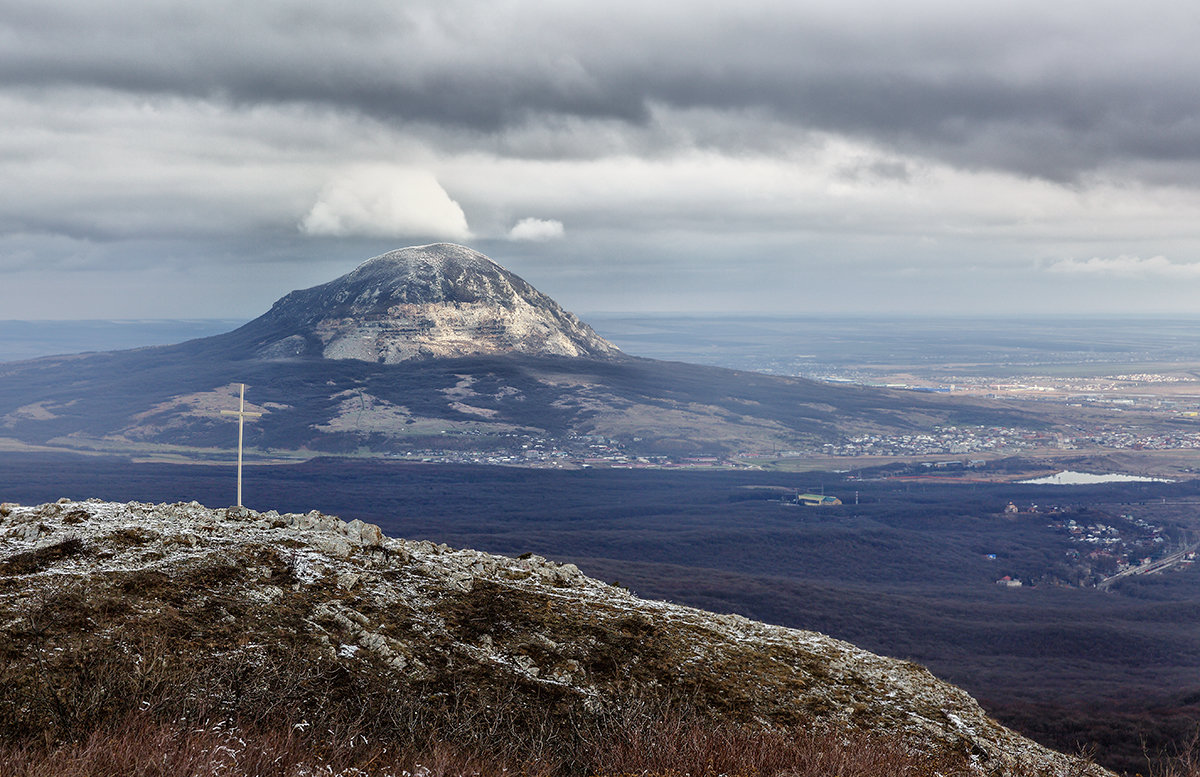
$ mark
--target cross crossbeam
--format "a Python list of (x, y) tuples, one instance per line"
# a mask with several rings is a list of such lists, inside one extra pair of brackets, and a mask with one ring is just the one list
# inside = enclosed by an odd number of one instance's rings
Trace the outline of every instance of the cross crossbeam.
[(239, 421), (238, 434), (237, 477), (237, 506), (242, 507), (242, 471), (243, 449), (244, 422), (247, 417), (260, 417), (264, 414), (260, 412), (250, 412), (245, 410), (245, 383), (240, 384), (240, 405), (238, 411), (222, 410), (221, 415), (237, 416)]

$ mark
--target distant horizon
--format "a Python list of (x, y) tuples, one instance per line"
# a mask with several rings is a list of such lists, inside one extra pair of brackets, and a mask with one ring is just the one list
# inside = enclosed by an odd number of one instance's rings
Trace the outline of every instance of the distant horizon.
[[(797, 375), (798, 365), (831, 364), (867, 357), (886, 361), (904, 355), (954, 352), (960, 359), (999, 352), (1016, 343), (1027, 354), (1071, 353), (1094, 354), (1100, 364), (1127, 357), (1136, 361), (1200, 361), (1200, 316), (1116, 314), (976, 315), (868, 313), (804, 314), (612, 311), (579, 315), (600, 334), (629, 355)], [(253, 320), (237, 318), (125, 319), (0, 319), (0, 362), (168, 345), (228, 333)]]
[[(720, 318), (794, 320), (864, 319), (959, 320), (1035, 321), (1044, 320), (1167, 320), (1200, 321), (1200, 313), (1150, 312), (1099, 313), (1069, 312), (1029, 314), (1009, 313), (975, 313), (886, 311), (793, 313), (752, 311), (658, 310), (613, 310), (581, 311), (571, 310), (573, 314), (586, 322), (589, 317), (610, 318), (660, 318), (705, 319)], [(0, 324), (99, 323), (130, 326), (165, 323), (197, 323), (225, 322), (240, 325), (259, 317), (261, 313), (246, 317), (218, 316), (209, 318), (189, 316), (185, 317), (128, 317), (54, 318), (0, 318)]]

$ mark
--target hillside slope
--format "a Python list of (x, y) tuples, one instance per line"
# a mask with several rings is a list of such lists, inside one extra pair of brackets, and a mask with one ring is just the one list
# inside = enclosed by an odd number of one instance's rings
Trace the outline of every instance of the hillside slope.
[(47, 358), (0, 365), (0, 436), (28, 445), (121, 453), (182, 454), (194, 459), (223, 455), (230, 445), (230, 422), (220, 411), (235, 409), (240, 384), (248, 384), (249, 409), (264, 414), (247, 426), (247, 446), (267, 452), (306, 457), (314, 452), (372, 455), (421, 452), (502, 451), (518, 459), (535, 445), (585, 458), (595, 437), (629, 455), (715, 455), (793, 450), (818, 451), (852, 433), (923, 433), (940, 424), (1048, 428), (1056, 422), (1044, 410), (925, 394), (840, 385), (626, 356), (553, 300), (484, 255), (462, 246), (436, 244), (402, 249), (369, 259), (352, 271), (325, 284), (285, 295), (267, 313), (231, 332), (170, 346)]
[(376, 526), (325, 515), (206, 509), (197, 503), (162, 505), (59, 501), (56, 505), (0, 506), (0, 737), (18, 738), (31, 730), (63, 734), (95, 727), (153, 697), (169, 715), (199, 706), (237, 718), (272, 709), (285, 720), (350, 705), (384, 737), (438, 720), (488, 717), (502, 726), (561, 726), (557, 738), (629, 703), (666, 705), (683, 701), (704, 717), (762, 728), (799, 725), (895, 734), (917, 752), (960, 757), (979, 775), (1104, 775), (1108, 772), (1042, 748), (989, 719), (971, 697), (914, 664), (879, 657), (829, 637), (634, 597), (622, 589), (583, 577), (576, 568), (533, 557), (515, 559), (384, 537)]
[(230, 340), (249, 339), (258, 358), (289, 358), (308, 356), (392, 364), (410, 360), (510, 353), (602, 359), (620, 357), (620, 351), (542, 292), (482, 254), (464, 246), (442, 243), (397, 249), (365, 261), (349, 274), (311, 289), (293, 291), (275, 303), (267, 313), (230, 334)]
[(198, 459), (231, 446), (231, 424), (219, 411), (237, 408), (238, 383), (247, 383), (248, 408), (265, 414), (246, 426), (247, 445), (261, 450), (382, 453), (462, 448), (517, 450), (532, 437), (568, 448), (580, 436), (603, 436), (631, 454), (720, 453), (798, 449), (814, 450), (854, 433), (926, 431), (939, 424), (1047, 427), (1051, 421), (1037, 410), (916, 393), (823, 384), (805, 380), (648, 359), (599, 360), (509, 355), (378, 364), (357, 360), (235, 358), (217, 337), (174, 346), (43, 359), (0, 365), (0, 436), (57, 448), (127, 452), (186, 449)]

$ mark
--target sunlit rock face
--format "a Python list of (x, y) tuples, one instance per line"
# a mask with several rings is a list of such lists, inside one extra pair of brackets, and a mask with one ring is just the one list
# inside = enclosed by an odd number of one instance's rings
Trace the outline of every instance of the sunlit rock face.
[(287, 294), (259, 321), (277, 336), (259, 346), (258, 354), (266, 359), (317, 355), (333, 359), (354, 359), (382, 363), (397, 363), (413, 359), (444, 358), (511, 353), (609, 359), (621, 354), (618, 349), (534, 287), (477, 251), (458, 245), (443, 243), (399, 249), (368, 260), (347, 275), (320, 286)]

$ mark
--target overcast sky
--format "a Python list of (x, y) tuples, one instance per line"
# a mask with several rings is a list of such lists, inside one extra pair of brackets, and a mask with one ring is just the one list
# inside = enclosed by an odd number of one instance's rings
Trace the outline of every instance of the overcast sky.
[(445, 240), (473, 245), (577, 312), (634, 311), (1200, 314), (1200, 5), (1173, 2), (770, 2), (506, 0), (205, 1), (0, 0), (0, 318), (256, 317), (283, 293), (329, 280), (393, 247)]

